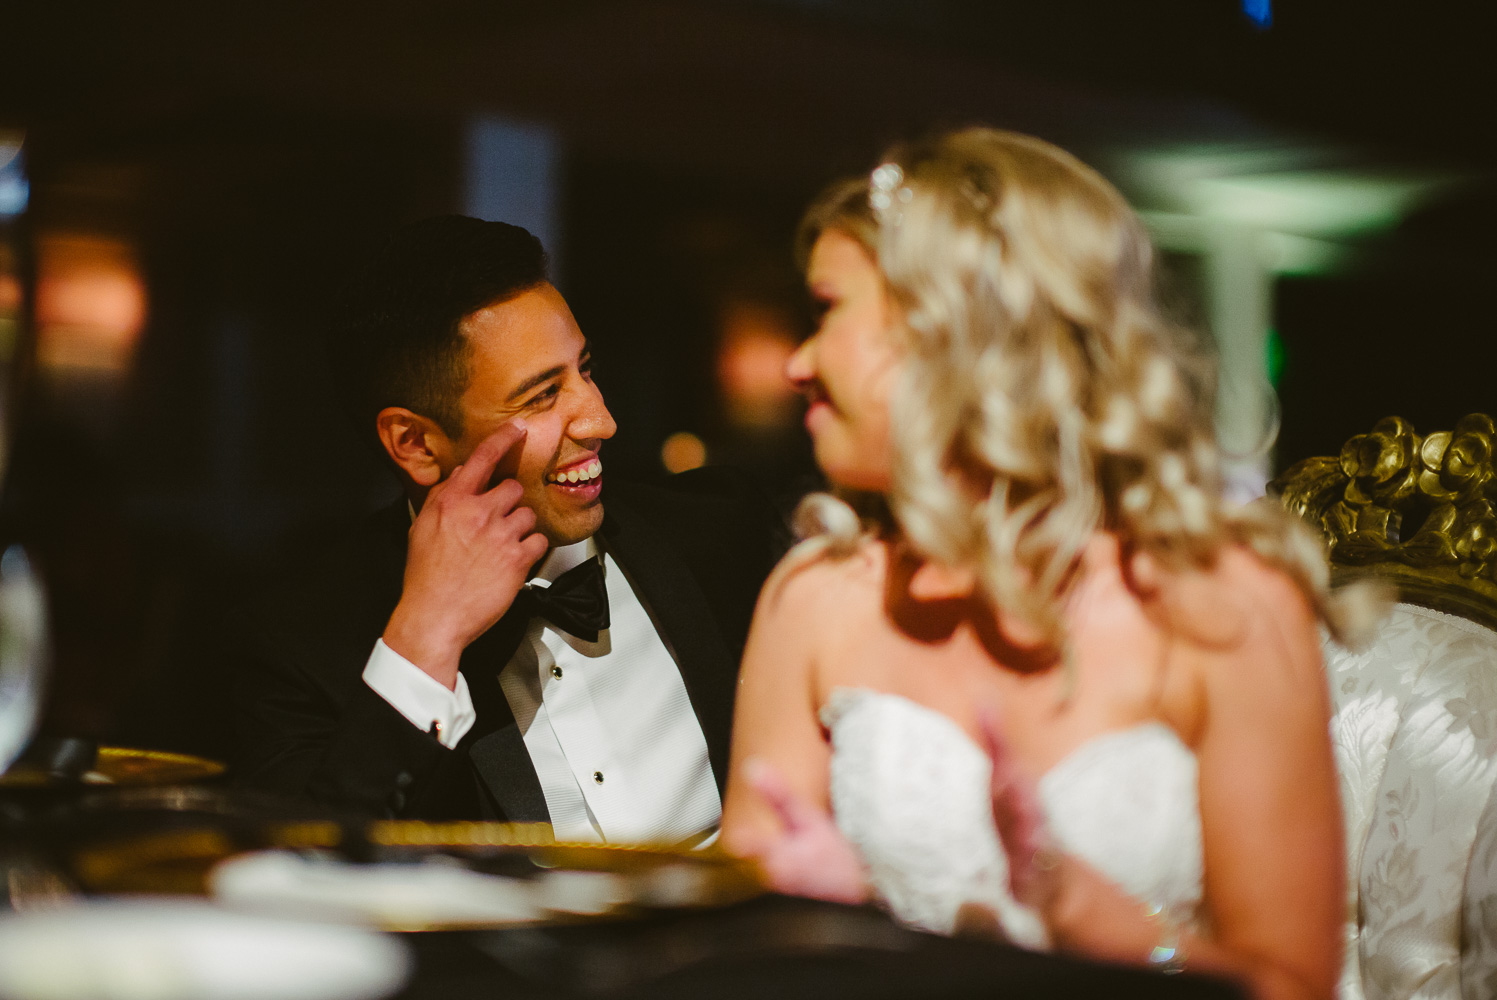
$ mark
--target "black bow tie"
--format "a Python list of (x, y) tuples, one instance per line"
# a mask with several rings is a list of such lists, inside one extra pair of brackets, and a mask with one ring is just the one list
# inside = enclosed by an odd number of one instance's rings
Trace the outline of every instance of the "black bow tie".
[(540, 616), (572, 635), (590, 642), (597, 642), (600, 632), (610, 627), (609, 610), (601, 558), (591, 558), (557, 577), (549, 587), (530, 587), (520, 590), (514, 606), (529, 617)]

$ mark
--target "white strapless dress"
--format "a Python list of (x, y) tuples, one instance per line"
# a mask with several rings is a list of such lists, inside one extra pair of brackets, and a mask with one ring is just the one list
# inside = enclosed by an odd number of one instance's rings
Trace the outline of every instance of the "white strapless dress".
[[(835, 691), (820, 715), (831, 736), (830, 798), (838, 826), (863, 855), (874, 890), (898, 920), (947, 935), (956, 929), (963, 908), (977, 905), (995, 914), (1010, 940), (1027, 948), (1048, 948), (1048, 935), (1038, 914), (1017, 902), (1009, 891), (1007, 862), (991, 818), (990, 759), (953, 720), (900, 696), (844, 687)], [(1192, 922), (1202, 898), (1202, 845), (1195, 756), (1169, 728), (1160, 723), (1147, 723), (1095, 737), (1067, 756), (1040, 779), (1039, 790), (1052, 836), (1063, 851), (1080, 858), (1144, 904), (1164, 906), (1172, 920)]]

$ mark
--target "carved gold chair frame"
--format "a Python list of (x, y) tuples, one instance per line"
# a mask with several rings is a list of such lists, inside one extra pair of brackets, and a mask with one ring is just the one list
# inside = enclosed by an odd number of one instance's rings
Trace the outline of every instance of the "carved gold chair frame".
[(1405, 601), (1467, 618), (1497, 631), (1497, 474), (1494, 470), (1494, 420), (1478, 412), (1462, 418), (1453, 429), (1420, 436), (1406, 419), (1391, 416), (1378, 422), (1371, 431), (1348, 440), (1337, 457), (1314, 457), (1296, 463), (1269, 485), (1287, 508), (1317, 526), (1329, 541), (1333, 584), (1370, 575), (1395, 585)]

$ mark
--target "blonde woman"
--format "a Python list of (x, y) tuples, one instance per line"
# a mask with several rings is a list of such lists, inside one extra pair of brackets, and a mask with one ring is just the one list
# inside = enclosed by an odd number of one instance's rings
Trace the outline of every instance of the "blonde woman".
[(906, 922), (940, 932), (989, 931), (1024, 945), (1238, 977), (1262, 997), (1329, 997), (1341, 956), (1342, 848), (1317, 622), (1344, 632), (1348, 611), (1329, 597), (1318, 545), (1271, 508), (1231, 508), (1221, 499), (1210, 419), (1210, 369), (1153, 305), (1150, 245), (1136, 217), (1107, 181), (1066, 153), (1035, 138), (974, 128), (896, 152), (867, 179), (836, 186), (810, 209), (801, 233), (809, 288), (824, 310), (817, 332), (796, 352), (787, 372), (811, 403), (806, 418), (818, 461), (839, 495), (809, 498), (800, 514), (808, 538), (787, 557), (761, 595), (743, 666), (723, 827), (728, 849), (760, 859), (779, 889), (849, 901), (878, 899)]

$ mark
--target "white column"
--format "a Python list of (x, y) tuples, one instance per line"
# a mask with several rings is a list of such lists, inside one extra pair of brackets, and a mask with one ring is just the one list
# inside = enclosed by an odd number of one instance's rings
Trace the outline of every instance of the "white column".
[(1274, 276), (1266, 261), (1263, 234), (1256, 228), (1215, 220), (1207, 223), (1209, 230), (1205, 259), (1207, 306), (1219, 355), (1220, 369), (1217, 408), (1217, 427), (1230, 494), (1239, 499), (1261, 495), (1270, 471), (1271, 437), (1277, 429), (1277, 401), (1267, 375), (1266, 356), (1268, 335), (1272, 322)]

